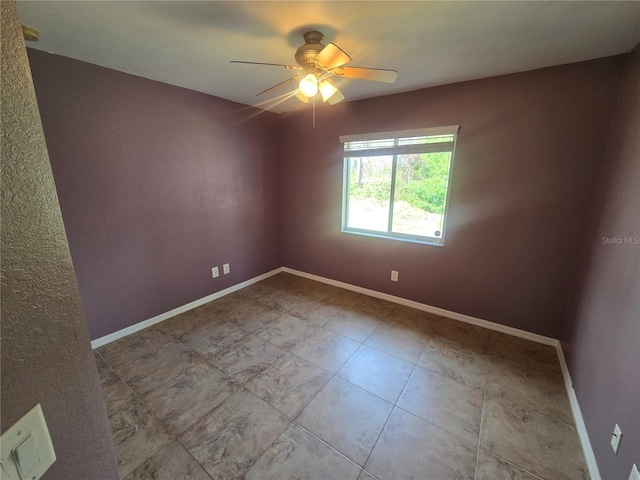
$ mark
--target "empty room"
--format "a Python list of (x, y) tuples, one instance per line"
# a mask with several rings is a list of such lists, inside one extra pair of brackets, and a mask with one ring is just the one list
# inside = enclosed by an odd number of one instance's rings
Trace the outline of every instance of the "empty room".
[(2, 20), (1, 399), (1, 480), (287, 480), (640, 480), (640, 1), (503, 2), (355, 1), (1, 1)]

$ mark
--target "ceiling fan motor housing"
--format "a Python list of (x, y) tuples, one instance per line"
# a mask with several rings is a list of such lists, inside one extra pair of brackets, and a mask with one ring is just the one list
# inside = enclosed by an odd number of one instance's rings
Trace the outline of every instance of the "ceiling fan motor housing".
[(324, 36), (322, 33), (315, 31), (311, 31), (304, 34), (305, 44), (300, 47), (296, 50), (295, 57), (296, 62), (307, 70), (307, 71), (316, 69), (315, 60), (316, 55), (326, 47), (322, 42)]

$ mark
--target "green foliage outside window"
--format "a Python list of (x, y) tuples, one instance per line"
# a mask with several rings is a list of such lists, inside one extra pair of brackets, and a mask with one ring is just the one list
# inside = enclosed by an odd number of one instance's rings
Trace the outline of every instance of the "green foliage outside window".
[[(445, 205), (451, 152), (437, 152), (433, 153), (398, 155), (397, 163), (395, 193), (395, 202), (404, 201), (414, 207), (430, 213), (443, 214)], [(357, 199), (374, 199), (382, 203), (389, 201), (391, 179), (392, 157), (364, 157), (351, 159), (350, 184), (350, 197)]]

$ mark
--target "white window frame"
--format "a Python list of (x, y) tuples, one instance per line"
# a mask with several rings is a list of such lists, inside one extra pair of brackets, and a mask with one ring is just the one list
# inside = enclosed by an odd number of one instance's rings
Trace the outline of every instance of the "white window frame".
[[(360, 134), (339, 136), (342, 145), (350, 142), (394, 139), (392, 146), (359, 150), (343, 150), (343, 187), (342, 210), (342, 223), (341, 232), (346, 233), (377, 237), (411, 242), (443, 247), (445, 242), (446, 225), (447, 221), (455, 149), (459, 125), (452, 125), (440, 127)], [(397, 162), (397, 156), (402, 154), (413, 153), (446, 152), (451, 152), (442, 229), (440, 237), (433, 237), (399, 233), (391, 231), (394, 208), (394, 202)], [(390, 196), (388, 228), (386, 232), (382, 231), (361, 229), (348, 226), (349, 198), (349, 158), (365, 156), (393, 156)], [(438, 136), (441, 135), (453, 135), (453, 142), (427, 143), (401, 146), (397, 144), (399, 140), (427, 136)]]

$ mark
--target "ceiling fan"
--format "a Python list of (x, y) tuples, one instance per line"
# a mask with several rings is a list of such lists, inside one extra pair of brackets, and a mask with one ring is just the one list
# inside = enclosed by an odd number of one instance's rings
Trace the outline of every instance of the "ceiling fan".
[(298, 82), (298, 86), (294, 94), (300, 100), (306, 103), (320, 93), (323, 102), (333, 105), (344, 100), (344, 96), (331, 80), (331, 76), (368, 80), (394, 84), (398, 73), (394, 70), (344, 66), (352, 60), (345, 52), (332, 42), (325, 46), (322, 42), (324, 35), (317, 31), (310, 31), (304, 34), (305, 44), (298, 48), (295, 53), (295, 59), (298, 65), (290, 65), (258, 62), (236, 61), (230, 61), (234, 63), (275, 66), (297, 71), (296, 75), (257, 94), (258, 96), (272, 91), (291, 82)]

